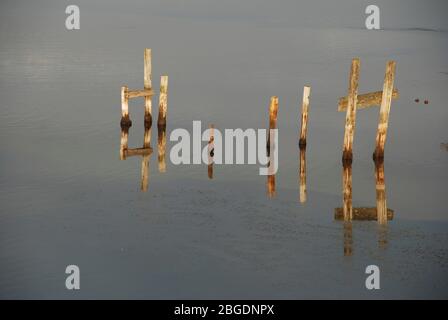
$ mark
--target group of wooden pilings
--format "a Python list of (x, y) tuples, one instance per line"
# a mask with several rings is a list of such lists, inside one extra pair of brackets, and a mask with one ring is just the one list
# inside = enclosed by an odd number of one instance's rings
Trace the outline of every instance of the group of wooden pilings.
[[(152, 89), (151, 62), (151, 49), (144, 49), (144, 90), (129, 90), (127, 86), (121, 87), (121, 108), (122, 116), (120, 124), (121, 128), (120, 159), (125, 161), (128, 157), (135, 156), (142, 156), (141, 181), (141, 191), (147, 191), (149, 183), (149, 160), (153, 150), (151, 146), (152, 110), (152, 97), (154, 94)], [(160, 85), (159, 104), (157, 125), (158, 129), (158, 164), (159, 172), (163, 173), (166, 172), (166, 162), (165, 158), (166, 146), (166, 134), (168, 95), (168, 76), (162, 75), (160, 81)], [(144, 133), (143, 146), (140, 148), (128, 148), (128, 142), (129, 130), (132, 125), (129, 113), (129, 99), (143, 97), (145, 110), (144, 121)]]
[(353, 144), (356, 121), (356, 113), (358, 108), (365, 108), (380, 105), (380, 112), (376, 140), (376, 147), (373, 154), (374, 161), (382, 161), (384, 158), (384, 152), (386, 140), (391, 102), (393, 98), (398, 98), (398, 90), (394, 89), (394, 82), (396, 65), (395, 61), (388, 61), (387, 64), (382, 91), (358, 95), (358, 85), (360, 69), (360, 59), (356, 58), (352, 60), (350, 73), (348, 93), (347, 97), (340, 98), (338, 108), (339, 112), (346, 110), (345, 131), (344, 135), (343, 154), (342, 159), (344, 164), (351, 163), (353, 158)]
[[(129, 99), (143, 97), (144, 99), (145, 112), (144, 121), (145, 127), (151, 127), (152, 123), (152, 97), (154, 93), (152, 89), (152, 78), (151, 49), (146, 48), (144, 51), (144, 90), (131, 90), (126, 86), (122, 86), (121, 91), (121, 110), (122, 116), (120, 124), (122, 128), (129, 128), (132, 124), (129, 113)], [(159, 109), (157, 126), (166, 126), (167, 108), (168, 82), (168, 75), (162, 75), (160, 81)]]

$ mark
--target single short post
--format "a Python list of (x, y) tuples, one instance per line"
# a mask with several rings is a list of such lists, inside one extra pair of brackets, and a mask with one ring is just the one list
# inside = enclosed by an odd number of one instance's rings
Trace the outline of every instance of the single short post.
[(164, 173), (166, 172), (166, 163), (165, 159), (166, 145), (166, 126), (158, 126), (158, 166), (159, 172)]
[(307, 198), (306, 181), (306, 149), (304, 148), (300, 148), (300, 159), (299, 180), (299, 188), (300, 192), (299, 193), (299, 197), (300, 203), (305, 203)]
[(299, 142), (299, 146), (302, 148), (306, 146), (307, 129), (308, 117), (309, 102), (310, 96), (310, 87), (308, 86), (304, 86), (303, 92), (302, 111), (301, 124), (301, 128)]
[(129, 133), (128, 128), (122, 128), (121, 132), (120, 147), (120, 158), (121, 160), (125, 160), (126, 158), (126, 152), (128, 148), (128, 139)]
[(166, 126), (167, 106), (168, 85), (168, 76), (164, 75), (166, 76), (161, 76), (160, 86), (159, 105), (158, 122), (158, 126)]
[(384, 159), (384, 150), (386, 141), (390, 109), (393, 91), (396, 64), (395, 61), (388, 61), (386, 68), (385, 76), (384, 81), (379, 120), (376, 139), (376, 148), (374, 154), (374, 159)]
[(355, 129), (356, 115), (357, 104), (358, 86), (359, 73), (360, 65), (360, 60), (356, 58), (352, 60), (350, 75), (348, 95), (348, 101), (345, 124), (345, 129), (343, 151), (343, 156), (342, 158), (344, 163), (351, 163), (353, 156), (353, 141)]
[(210, 136), (208, 146), (208, 177), (209, 179), (213, 179), (213, 166), (214, 148), (214, 124), (210, 125)]
[(278, 97), (274, 96), (271, 97), (271, 98), (269, 110), (269, 127), (267, 146), (267, 154), (269, 157), (270, 153), (270, 133), (271, 129), (275, 129), (277, 128), (277, 124), (278, 104)]
[(121, 108), (122, 116), (121, 121), (120, 123), (122, 128), (129, 128), (132, 124), (132, 123), (129, 116), (129, 102), (128, 91), (129, 91), (127, 86), (122, 86), (121, 89)]
[[(151, 62), (151, 49), (146, 48), (144, 51), (144, 89), (147, 90), (151, 90), (152, 88), (152, 83), (151, 72), (152, 67)], [(144, 97), (145, 107), (145, 127), (150, 127), (152, 123), (152, 97), (150, 96), (146, 96)]]

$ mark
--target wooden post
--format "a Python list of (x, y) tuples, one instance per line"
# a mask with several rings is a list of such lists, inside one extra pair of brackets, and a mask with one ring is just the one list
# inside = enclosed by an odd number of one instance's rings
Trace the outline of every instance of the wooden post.
[[(141, 190), (145, 192), (148, 190), (149, 181), (149, 170), (150, 154), (147, 154), (142, 156), (141, 178)], [(144, 137), (143, 148), (146, 149), (150, 148), (151, 136), (151, 128), (145, 128), (144, 135)]]
[(376, 148), (373, 156), (375, 160), (376, 159), (384, 159), (384, 150), (386, 141), (388, 124), (391, 102), (392, 98), (394, 81), (396, 64), (395, 61), (388, 61), (387, 63), (384, 81), (382, 97), (380, 109), (380, 113), (378, 127), (376, 139)]
[(269, 130), (267, 134), (268, 135), (267, 148), (267, 154), (269, 157), (270, 153), (270, 131), (271, 129), (275, 129), (277, 128), (277, 124), (278, 104), (278, 97), (274, 96), (271, 97), (271, 98), (269, 110)]
[(160, 86), (159, 105), (158, 122), (158, 126), (166, 126), (167, 106), (168, 83), (168, 76), (161, 76)]
[[(151, 90), (152, 88), (151, 69), (152, 69), (151, 60), (151, 49), (146, 48), (144, 51), (144, 89), (147, 90)], [(145, 127), (150, 127), (152, 123), (152, 97), (150, 96), (146, 96), (144, 97), (145, 105)]]
[(127, 86), (122, 86), (121, 89), (121, 108), (122, 116), (121, 121), (120, 123), (122, 128), (129, 128), (132, 124), (132, 123), (129, 116), (129, 102), (128, 91), (129, 91)]
[(125, 160), (126, 158), (126, 152), (128, 148), (128, 139), (129, 133), (128, 128), (122, 128), (121, 132), (120, 147), (120, 158), (121, 160)]
[(310, 95), (310, 87), (308, 86), (304, 86), (303, 92), (302, 111), (301, 124), (301, 128), (299, 142), (299, 146), (301, 147), (305, 147), (306, 145), (307, 128), (308, 118), (309, 101)]
[(299, 180), (299, 188), (300, 192), (299, 195), (299, 199), (301, 203), (305, 203), (307, 198), (306, 181), (306, 149), (304, 148), (300, 148), (300, 159)]
[(158, 126), (158, 166), (159, 172), (163, 173), (166, 172), (165, 152), (166, 152), (166, 126)]
[(358, 84), (360, 64), (360, 60), (356, 58), (352, 60), (350, 75), (348, 95), (348, 102), (346, 115), (343, 154), (342, 158), (344, 163), (351, 163), (353, 156), (353, 139), (355, 130), (356, 114), (356, 110), (358, 90)]
[(208, 146), (208, 177), (209, 179), (213, 179), (213, 167), (214, 147), (214, 126), (212, 123), (210, 126), (210, 136)]

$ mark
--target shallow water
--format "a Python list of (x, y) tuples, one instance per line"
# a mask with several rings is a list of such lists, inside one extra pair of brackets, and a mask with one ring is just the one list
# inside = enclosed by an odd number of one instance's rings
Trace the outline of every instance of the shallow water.
[[(339, 11), (324, 24), (311, 21), (297, 22), (288, 12), (297, 5), (287, 2), (269, 18), (270, 6), (266, 4), (254, 10), (235, 10), (235, 4), (204, 7), (198, 1), (191, 5), (168, 6), (161, 2), (149, 5), (135, 1), (124, 7), (117, 3), (103, 6), (81, 2), (81, 30), (70, 32), (64, 29), (65, 5), (48, 1), (35, 8), (21, 1), (2, 4), (0, 34), (0, 146), (0, 298), (439, 298), (448, 297), (448, 213), (446, 205), (448, 170), (448, 152), (440, 145), (447, 142), (448, 34), (442, 26), (398, 24), (374, 33), (357, 27), (357, 19), (345, 21)], [(385, 229), (375, 221), (354, 221), (352, 225), (352, 255), (344, 255), (344, 223), (334, 219), (334, 209), (343, 206), (341, 154), (345, 114), (337, 112), (338, 97), (346, 95), (351, 58), (361, 57), (360, 93), (381, 90), (386, 60), (397, 60), (396, 86), (401, 96), (392, 103), (385, 162), (386, 205), (395, 212)], [(218, 128), (267, 128), (269, 98), (279, 96), (279, 171), (276, 176), (276, 196), (267, 198), (266, 177), (258, 175), (258, 165), (213, 165), (213, 179), (207, 178), (207, 165), (174, 166), (169, 159), (169, 133), (176, 128), (192, 129), (192, 120), (201, 120), (204, 128), (212, 123)], [(169, 74), (168, 120), (165, 174), (158, 171), (157, 128), (151, 130), (153, 153), (149, 158), (148, 191), (141, 192), (141, 156), (120, 161), (120, 87), (125, 84), (134, 89), (143, 87), (143, 50), (152, 47), (153, 85), (158, 90), (160, 74)], [(372, 160), (378, 116), (378, 107), (358, 111), (353, 164), (353, 207), (376, 207), (375, 168)], [(303, 85), (312, 86), (306, 158), (307, 202), (299, 202), (299, 151), (297, 145), (300, 105)], [(141, 147), (143, 140), (143, 100), (130, 101), (132, 126), (129, 132), (129, 147)], [(65, 266), (75, 264), (81, 268), (81, 291), (65, 290)], [(365, 268), (372, 263), (381, 268), (381, 291), (365, 290)]]

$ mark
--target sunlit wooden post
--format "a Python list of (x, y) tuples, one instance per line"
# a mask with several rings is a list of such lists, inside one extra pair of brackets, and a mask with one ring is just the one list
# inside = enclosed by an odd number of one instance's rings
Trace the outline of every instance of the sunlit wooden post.
[[(142, 157), (141, 179), (141, 190), (145, 192), (148, 190), (149, 180), (149, 170), (150, 154), (143, 154)], [(144, 134), (144, 138), (143, 147), (145, 149), (150, 148), (151, 140), (151, 128), (149, 127), (150, 128), (145, 128)]]
[(303, 148), (304, 147), (306, 146), (307, 129), (308, 117), (309, 102), (310, 96), (310, 87), (308, 86), (304, 86), (303, 93), (302, 107), (301, 128), (299, 142), (299, 146)]
[(375, 169), (376, 191), (376, 202), (377, 220), (379, 224), (379, 245), (382, 249), (387, 246), (387, 229), (388, 213), (386, 197), (385, 177), (384, 170), (384, 161), (375, 161)]
[(358, 85), (360, 64), (360, 60), (356, 58), (352, 60), (350, 75), (348, 95), (348, 101), (345, 124), (345, 129), (343, 151), (343, 156), (342, 158), (344, 163), (351, 163), (353, 156), (353, 142), (355, 129), (356, 117), (356, 110), (358, 90)]
[(159, 172), (163, 173), (166, 172), (166, 163), (165, 159), (166, 145), (166, 126), (158, 126), (158, 166)]
[(301, 203), (305, 203), (307, 199), (306, 180), (306, 149), (304, 148), (300, 148), (300, 159), (299, 180), (299, 191), (300, 189), (299, 195), (299, 199)]
[(388, 61), (386, 68), (380, 109), (380, 113), (378, 126), (376, 140), (376, 148), (374, 154), (374, 159), (380, 159), (384, 158), (384, 150), (386, 141), (390, 109), (393, 92), (394, 81), (396, 64), (395, 61)]
[(122, 128), (129, 128), (132, 124), (129, 114), (129, 100), (128, 91), (129, 91), (127, 86), (122, 86), (121, 89), (121, 108), (122, 116), (121, 121), (120, 123)]
[(214, 126), (212, 123), (210, 126), (210, 136), (208, 146), (208, 177), (209, 179), (213, 179), (213, 167), (214, 147)]
[(120, 158), (121, 160), (125, 160), (126, 158), (126, 152), (128, 148), (128, 140), (129, 132), (128, 128), (122, 128), (121, 132), (120, 147)]
[[(152, 88), (152, 83), (151, 72), (152, 67), (151, 62), (151, 49), (145, 48), (144, 53), (144, 89), (147, 90), (151, 90)], [(150, 127), (152, 123), (152, 98), (149, 94), (149, 96), (144, 96), (145, 110), (145, 127)]]
[(160, 86), (159, 105), (158, 122), (158, 126), (165, 126), (166, 124), (167, 108), (168, 85), (168, 76), (161, 76)]
[(275, 129), (277, 128), (277, 124), (278, 104), (278, 97), (274, 96), (271, 97), (271, 98), (269, 110), (269, 129), (268, 133), (267, 150), (268, 157), (270, 154), (270, 133), (271, 129)]

